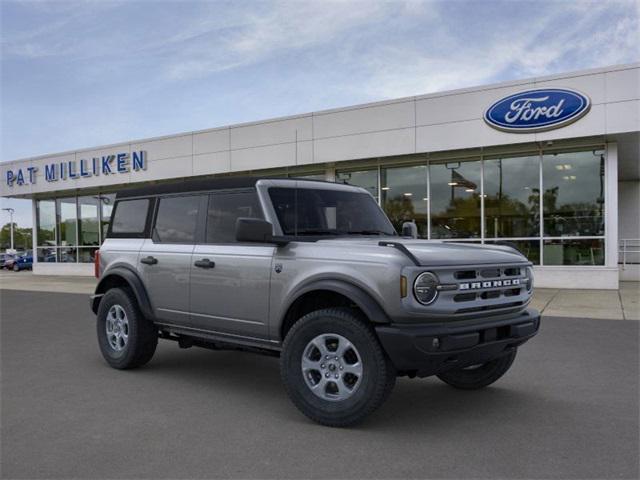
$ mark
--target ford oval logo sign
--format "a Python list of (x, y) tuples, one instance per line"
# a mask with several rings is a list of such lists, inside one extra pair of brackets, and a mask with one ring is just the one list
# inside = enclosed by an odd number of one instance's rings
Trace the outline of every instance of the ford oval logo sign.
[(492, 127), (503, 131), (529, 133), (562, 127), (580, 118), (587, 113), (590, 107), (590, 99), (585, 95), (574, 90), (564, 89), (535, 89), (521, 92), (504, 98), (491, 105), (484, 114), (485, 121)]

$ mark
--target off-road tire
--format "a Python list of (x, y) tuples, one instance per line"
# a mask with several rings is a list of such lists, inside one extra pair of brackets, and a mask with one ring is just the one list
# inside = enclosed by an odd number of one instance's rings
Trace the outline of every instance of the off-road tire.
[(509, 370), (515, 359), (517, 350), (513, 349), (510, 353), (485, 363), (478, 367), (473, 369), (458, 369), (452, 370), (438, 374), (437, 377), (444, 382), (456, 388), (466, 390), (474, 390), (483, 388), (495, 382), (499, 379)]
[[(358, 312), (348, 308), (328, 308), (309, 313), (296, 322), (286, 336), (283, 347), (280, 363), (282, 380), (289, 396), (296, 407), (305, 415), (312, 420), (323, 425), (334, 427), (345, 427), (357, 424), (379, 407), (389, 396), (395, 384), (396, 371), (380, 344), (370, 324)], [(323, 334), (335, 334), (344, 337), (356, 347), (362, 359), (363, 373), (360, 385), (348, 399), (337, 401), (324, 400), (313, 393), (305, 381), (302, 370), (302, 356), (309, 342), (316, 337)]]
[[(114, 288), (107, 291), (100, 302), (97, 315), (97, 332), (99, 347), (104, 358), (110, 366), (116, 369), (130, 369), (142, 366), (149, 362), (155, 353), (158, 341), (158, 332), (153, 323), (142, 315), (134, 295), (130, 290), (121, 288)], [(120, 305), (125, 311), (128, 322), (128, 339), (125, 347), (118, 352), (110, 345), (106, 331), (106, 316), (113, 305)]]

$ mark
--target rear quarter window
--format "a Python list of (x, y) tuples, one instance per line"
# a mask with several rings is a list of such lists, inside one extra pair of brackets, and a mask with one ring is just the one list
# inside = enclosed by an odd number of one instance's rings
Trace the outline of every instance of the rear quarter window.
[(110, 232), (116, 236), (140, 236), (144, 234), (146, 230), (147, 220), (149, 209), (150, 199), (136, 199), (134, 200), (125, 200), (117, 201), (114, 207), (114, 211), (112, 217)]

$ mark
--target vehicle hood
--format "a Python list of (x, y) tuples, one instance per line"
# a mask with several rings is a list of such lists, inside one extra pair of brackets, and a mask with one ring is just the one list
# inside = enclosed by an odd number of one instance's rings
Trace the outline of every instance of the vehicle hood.
[(378, 246), (380, 242), (394, 242), (405, 246), (422, 266), (445, 266), (491, 264), (523, 263), (528, 261), (525, 256), (513, 248), (505, 245), (485, 245), (462, 243), (446, 243), (435, 241), (418, 240), (395, 237), (367, 237), (365, 238), (344, 238), (318, 241), (318, 244), (328, 243), (341, 244), (346, 248), (370, 247), (387, 248), (391, 247)]

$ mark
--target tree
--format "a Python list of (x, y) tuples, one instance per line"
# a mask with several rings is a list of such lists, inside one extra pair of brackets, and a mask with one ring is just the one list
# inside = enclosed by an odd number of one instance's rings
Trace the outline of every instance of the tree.
[[(32, 228), (19, 228), (14, 221), (14, 248), (27, 250), (32, 248)], [(10, 239), (11, 224), (8, 223), (4, 225), (0, 231), (0, 248), (3, 250), (9, 249), (11, 244)]]

